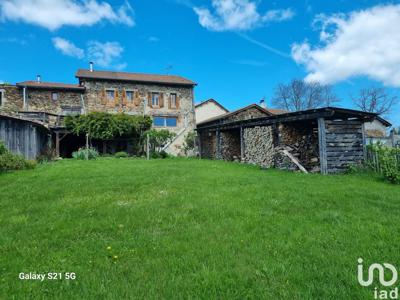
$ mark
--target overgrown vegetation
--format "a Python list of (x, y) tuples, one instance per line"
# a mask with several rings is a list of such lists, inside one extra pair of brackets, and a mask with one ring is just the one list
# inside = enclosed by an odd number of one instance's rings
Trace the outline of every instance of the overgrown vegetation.
[(160, 130), (152, 129), (148, 131), (150, 145), (150, 149), (153, 158), (157, 158), (162, 151), (163, 146), (164, 146), (171, 141), (172, 141), (176, 134), (167, 130), (164, 129)]
[(4, 143), (5, 142), (0, 141), (0, 172), (3, 172), (15, 170), (32, 169), (36, 167), (36, 161), (32, 160), (27, 160), (23, 157), (20, 155), (16, 155), (10, 152), (6, 147)]
[(72, 157), (79, 160), (88, 160), (97, 159), (99, 156), (99, 154), (97, 150), (93, 148), (87, 148), (89, 149), (84, 148), (80, 148), (79, 150), (72, 153)]
[(367, 145), (368, 156), (368, 160), (367, 165), (373, 170), (383, 175), (385, 179), (391, 182), (396, 184), (400, 184), (400, 148), (396, 148), (388, 147), (380, 143), (376, 143), (378, 144)]
[[(3, 174), (0, 178), (0, 262), (1, 268), (0, 299), (57, 299), (333, 299), (373, 299), (374, 285), (362, 288), (357, 281), (357, 259), (363, 257), (365, 269), (374, 262), (398, 264), (400, 260), (400, 240), (398, 220), (400, 213), (399, 186), (386, 183), (373, 174), (338, 175), (334, 176), (309, 175), (275, 170), (262, 171), (257, 167), (226, 162), (175, 158), (158, 160), (100, 158), (92, 161), (65, 160), (26, 172)], [(76, 280), (18, 280), (19, 272), (76, 272)]]
[(184, 143), (184, 150), (186, 155), (194, 154), (195, 147), (196, 145), (196, 141), (197, 135), (195, 131), (191, 131), (186, 135)]
[(102, 140), (108, 140), (119, 137), (135, 137), (142, 136), (144, 132), (150, 129), (152, 124), (152, 119), (148, 116), (133, 116), (122, 113), (114, 114), (103, 112), (93, 112), (86, 115), (67, 116), (64, 122), (68, 130), (77, 135), (84, 135), (88, 134), (90, 138)]

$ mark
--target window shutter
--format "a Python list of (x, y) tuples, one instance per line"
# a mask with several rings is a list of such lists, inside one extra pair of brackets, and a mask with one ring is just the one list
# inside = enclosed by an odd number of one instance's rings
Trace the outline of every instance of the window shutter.
[(148, 106), (151, 107), (152, 107), (152, 94), (150, 91), (148, 94)]
[(160, 108), (164, 107), (164, 93), (160, 93), (159, 96), (159, 106)]
[(122, 91), (122, 103), (125, 107), (127, 104), (127, 97), (125, 88), (123, 88)]
[(119, 104), (119, 98), (118, 91), (116, 88), (114, 91), (114, 104), (117, 105)]
[(176, 94), (176, 108), (179, 109), (180, 107), (180, 98), (178, 94)]
[(135, 106), (139, 106), (140, 104), (140, 95), (139, 91), (134, 91), (134, 102)]
[(172, 107), (172, 94), (169, 94), (168, 108), (171, 109)]
[(100, 97), (101, 101), (102, 106), (103, 105), (106, 105), (107, 103), (106, 93), (106, 89), (104, 87), (101, 91)]

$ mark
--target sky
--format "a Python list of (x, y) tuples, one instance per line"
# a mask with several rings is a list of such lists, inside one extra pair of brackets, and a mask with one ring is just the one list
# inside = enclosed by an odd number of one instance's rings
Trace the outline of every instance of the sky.
[[(385, 87), (391, 95), (400, 94), (400, 1), (349, 0), (295, 0), (291, 1), (245, 0), (76, 0), (0, 0), (0, 82), (14, 83), (26, 80), (34, 80), (39, 73), (44, 81), (76, 83), (75, 73), (78, 68), (88, 68), (88, 61), (94, 61), (94, 69), (132, 72), (180, 75), (196, 82), (195, 97), (196, 104), (212, 97), (231, 110), (265, 99), (269, 108), (277, 85), (297, 78), (331, 85), (341, 101), (337, 106), (356, 108), (352, 100), (362, 88)], [(394, 124), (400, 127), (400, 103), (386, 118)]]

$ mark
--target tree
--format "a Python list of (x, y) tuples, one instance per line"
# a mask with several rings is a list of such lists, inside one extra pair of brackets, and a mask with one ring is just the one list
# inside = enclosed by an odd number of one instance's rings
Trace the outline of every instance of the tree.
[(153, 152), (160, 152), (162, 149), (162, 147), (169, 143), (171, 141), (172, 141), (176, 134), (167, 130), (163, 129), (160, 130), (152, 129), (148, 131), (149, 138), (151, 150)]
[(357, 98), (353, 97), (352, 98), (356, 106), (361, 110), (367, 112), (375, 113), (384, 115), (389, 113), (393, 107), (398, 101), (397, 95), (391, 95), (383, 88), (373, 87), (369, 87), (371, 88), (361, 89)]
[(338, 99), (332, 90), (331, 86), (321, 84), (317, 82), (313, 82), (309, 83), (302, 80), (293, 79), (289, 84), (279, 84), (276, 89), (273, 101), (274, 106), (289, 111), (297, 111), (327, 106), (332, 106), (334, 103), (339, 101)]

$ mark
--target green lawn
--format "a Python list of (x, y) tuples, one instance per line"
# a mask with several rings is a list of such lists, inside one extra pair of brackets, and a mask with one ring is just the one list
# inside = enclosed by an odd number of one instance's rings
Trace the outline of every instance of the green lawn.
[[(388, 184), (370, 175), (321, 176), (290, 173), (274, 170), (263, 171), (256, 167), (224, 162), (176, 159), (146, 161), (133, 159), (102, 159), (95, 161), (82, 161), (66, 160), (29, 170), (0, 175), (0, 299), (113, 299), (136, 298), (167, 299), (185, 298), (222, 299), (372, 299), (373, 286), (365, 289), (357, 283), (357, 258), (362, 257), (366, 263), (385, 262), (400, 266), (400, 187)], [(76, 280), (23, 281), (18, 279), (19, 272), (76, 272)]]

